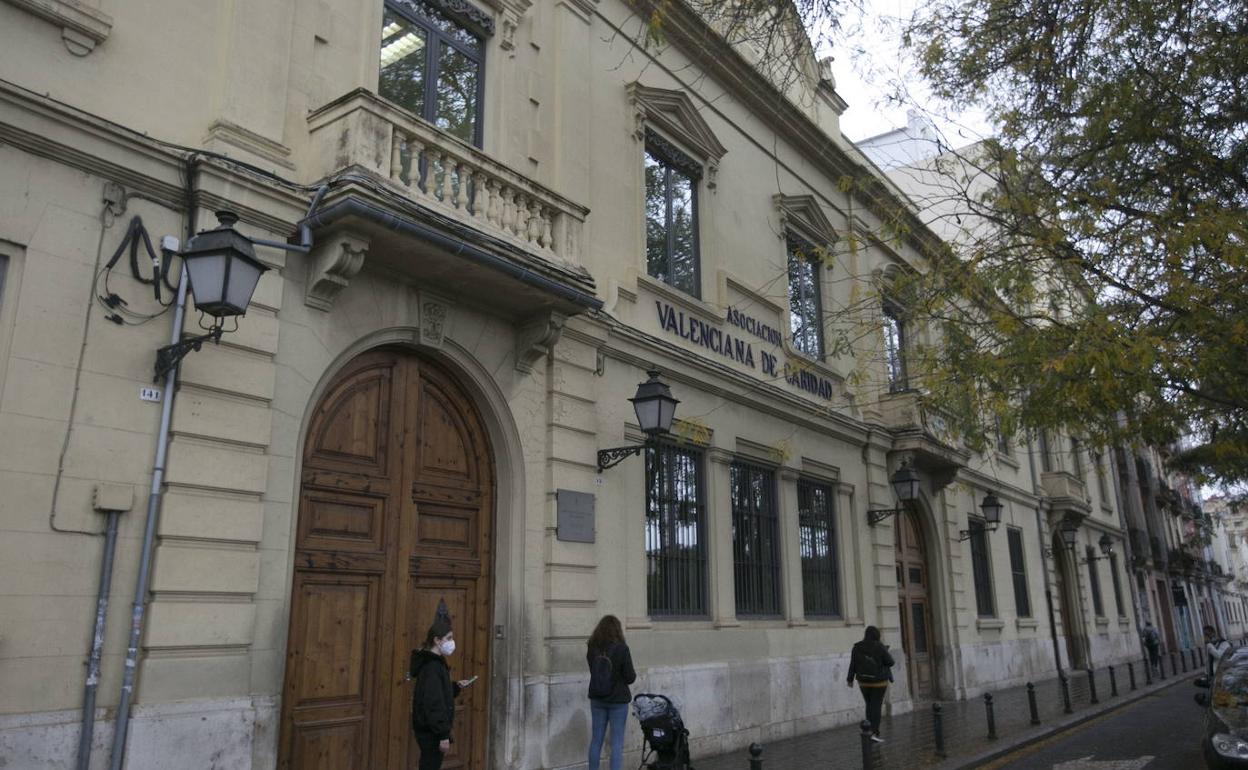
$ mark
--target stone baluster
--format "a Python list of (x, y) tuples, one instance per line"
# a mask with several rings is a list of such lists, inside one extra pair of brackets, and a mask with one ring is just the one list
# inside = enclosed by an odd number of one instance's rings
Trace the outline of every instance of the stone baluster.
[(397, 127), (392, 130), (392, 143), (389, 177), (392, 181), (401, 182), (402, 172), (402, 152), (404, 145), (408, 142), (406, 137)]
[(510, 234), (514, 223), (514, 212), (513, 203), (514, 191), (504, 183), (501, 183), (502, 211), (499, 225), (504, 232)]
[(468, 207), (470, 200), (469, 191), (472, 175), (472, 171), (467, 162), (460, 160), (457, 165), (457, 177), (458, 189), (455, 203), (456, 207), (462, 211), (467, 212)]
[(529, 212), (530, 216), (528, 224), (527, 242), (540, 246), (540, 238), (543, 230), (542, 217), (542, 208), (536, 199), (531, 199)]
[(472, 214), (474, 218), (483, 222), (487, 221), (491, 198), (486, 175), (481, 169), (472, 174), (473, 186)]
[(441, 175), (438, 190), (438, 199), (444, 204), (449, 206), (454, 204), (451, 197), (451, 188), (452, 176), (451, 172), (452, 166), (450, 159), (447, 153), (444, 151), (439, 153)]
[(427, 191), (427, 179), (422, 180), (421, 173), (421, 164), (424, 147), (423, 143), (415, 136), (409, 136), (407, 143), (409, 160), (408, 179), (408, 189), (414, 194), (425, 195)]
[(517, 192), (515, 199), (515, 220), (513, 224), (512, 235), (523, 240), (527, 238), (527, 228), (529, 216), (528, 207), (528, 198), (523, 192)]
[(543, 249), (549, 250), (553, 250), (553, 239), (552, 222), (554, 215), (550, 208), (543, 208), (542, 231), (540, 237), (540, 244)]
[(487, 222), (497, 228), (501, 228), (501, 224), (503, 212), (502, 187), (496, 180), (491, 179), (487, 181), (487, 186), (489, 190), (489, 205), (487, 209)]

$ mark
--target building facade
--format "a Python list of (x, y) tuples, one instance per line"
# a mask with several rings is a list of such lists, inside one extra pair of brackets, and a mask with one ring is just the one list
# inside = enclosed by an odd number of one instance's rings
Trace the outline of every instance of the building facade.
[[(92, 767), (108, 766), (127, 674), (134, 673), (124, 766), (325, 767), (410, 767), (406, 661), (442, 600), (456, 621), (455, 673), (480, 678), (460, 701), (451, 767), (560, 768), (582, 765), (588, 734), (584, 641), (601, 614), (621, 617), (645, 689), (675, 696), (702, 755), (858, 720), (860, 696), (842, 685), (851, 644), (877, 624), (899, 660), (889, 708), (900, 711), (1139, 654), (1122, 560), (1101, 555), (1102, 536), (1127, 553), (1107, 465), (1064, 438), (1039, 446), (1017, 439), (985, 457), (968, 453), (905, 378), (906, 344), (928, 332), (888, 300), (889, 279), (941, 246), (904, 196), (838, 133), (844, 102), (808, 51), (783, 92), (752, 64), (767, 53), (730, 44), (682, 3), (665, 14), (662, 44), (648, 40), (645, 8), (616, 0), (203, 3), (0, 2), (0, 618), (0, 749), (15, 767), (66, 767), (77, 751), (108, 519), (119, 521), (97, 690)], [(229, 209), (249, 238), (310, 248), (255, 247), (268, 268), (238, 325), (183, 359), (173, 389), (152, 380), (155, 351), (170, 342), (177, 266), (158, 246), (215, 226), (211, 212)], [(596, 452), (644, 441), (628, 400), (655, 369), (681, 402), (671, 435), (602, 472)], [(918, 497), (900, 506), (889, 481), (904, 467), (919, 475)], [(989, 493), (1003, 505), (998, 528), (979, 518)], [(881, 236), (899, 211), (910, 225), (905, 239)], [(210, 322), (191, 307), (176, 339)], [(1058, 534), (1064, 521), (1079, 525), (1073, 548)], [(141, 565), (150, 520), (150, 575)]]

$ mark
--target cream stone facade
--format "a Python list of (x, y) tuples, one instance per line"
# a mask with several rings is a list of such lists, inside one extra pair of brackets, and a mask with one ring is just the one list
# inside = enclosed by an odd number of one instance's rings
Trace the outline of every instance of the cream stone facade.
[[(60, 768), (74, 764), (107, 510), (122, 509), (103, 645), (91, 767), (109, 766), (162, 406), (174, 399), (124, 767), (318, 767), (309, 755), (343, 750), (359, 766), (401, 766), (407, 739), (400, 665), (413, 633), (375, 615), (354, 557), (375, 545), (395, 587), (420, 602), (473, 584), (475, 659), (453, 664), (480, 673), (473, 744), (457, 754), (469, 768), (565, 768), (583, 765), (589, 726), (584, 641), (602, 613), (621, 616), (644, 690), (674, 695), (692, 732), (695, 757), (858, 720), (861, 696), (843, 685), (850, 646), (874, 623), (898, 653), (894, 712), (1139, 655), (1132, 601), (1116, 594), (1108, 563), (1081, 560), (1103, 534), (1123, 545), (1122, 513), (1112, 491), (1055, 448), (1046, 466), (1026, 442), (984, 458), (967, 453), (915, 391), (889, 388), (880, 308), (891, 271), (919, 266), (940, 239), (916, 220), (905, 241), (884, 240), (882, 219), (908, 204), (838, 134), (842, 101), (811, 59), (786, 95), (680, 4), (665, 17), (665, 45), (645, 47), (637, 9), (619, 0), (447, 0), (436, 8), (471, 21), (482, 43), (477, 146), (378, 96), (378, 44), (386, 3), (29, 2), (0, 1), (0, 628), (0, 755), (11, 768)], [(351, 454), (319, 432), (346, 374), (370, 353), (425, 371), (463, 408), (444, 418), (453, 438), (479, 449), (481, 519), (466, 519), (460, 555), (424, 561), (398, 544), (429, 533), (390, 535), (392, 518), (359, 518), (348, 503), (318, 519), (316, 457)], [(219, 208), (237, 211), (244, 235), (284, 242), (305, 227), (315, 242), (309, 254), (257, 245), (267, 271), (237, 329), (183, 360), (174, 390), (149, 401), (155, 350), (169, 341), (171, 319), (123, 257), (104, 270), (137, 215), (153, 240), (201, 231)], [(642, 442), (628, 398), (655, 368), (680, 400), (673, 444), (697, 459), (703, 607), (677, 619), (652, 611), (645, 456), (599, 473), (596, 450)], [(646, 142), (664, 143), (695, 164), (697, 265), (692, 292), (650, 276), (646, 224)], [(744, 463), (770, 479), (778, 608), (741, 612), (731, 482)], [(817, 269), (821, 308), (859, 308), (824, 331), (826, 355), (807, 357), (791, 341), (786, 233), (829, 247)], [(812, 484), (832, 495), (835, 581), (805, 577), (799, 499)], [(348, 738), (289, 715), (303, 686), (348, 689), (365, 716), (337, 717)], [(559, 539), (558, 491), (594, 495), (592, 543)], [(989, 491), (1004, 503), (1000, 529), (981, 538), (979, 597), (970, 542), (959, 537)], [(897, 508), (888, 478), (905, 463), (919, 471), (922, 493), (911, 511), (869, 526), (868, 510)], [(325, 630), (304, 623), (316, 574), (346, 599), (319, 605)], [(364, 418), (345, 433), (405, 447), (419, 441)], [(1081, 522), (1075, 551), (1063, 548), (1055, 526), (1068, 517)], [(807, 613), (806, 594), (830, 591), (834, 613)], [(308, 673), (307, 662), (341, 664), (352, 676)], [(385, 498), (403, 510), (420, 494), (405, 487)], [(138, 276), (153, 275), (141, 248)]]

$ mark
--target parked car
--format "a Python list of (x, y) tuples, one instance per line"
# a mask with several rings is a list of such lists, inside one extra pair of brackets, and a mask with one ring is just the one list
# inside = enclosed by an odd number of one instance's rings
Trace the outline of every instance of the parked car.
[(1241, 648), (1223, 657), (1214, 673), (1212, 682), (1206, 677), (1199, 677), (1194, 681), (1197, 687), (1210, 689), (1208, 693), (1196, 693), (1195, 701), (1205, 707), (1205, 729), (1202, 741), (1202, 749), (1207, 768), (1216, 770), (1248, 768), (1248, 648)]

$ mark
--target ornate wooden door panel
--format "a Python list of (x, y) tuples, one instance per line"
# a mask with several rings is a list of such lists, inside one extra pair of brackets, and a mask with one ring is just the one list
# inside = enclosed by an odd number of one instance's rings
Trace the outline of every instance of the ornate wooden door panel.
[(908, 511), (899, 516), (895, 530), (896, 559), (900, 623), (902, 631), (902, 644), (907, 660), (907, 676), (912, 695), (918, 699), (930, 699), (935, 693), (934, 669), (932, 659), (933, 640), (929, 597), (928, 592), (929, 577), (923, 541), (915, 514)]
[(491, 573), (492, 466), (483, 428), (471, 404), (448, 376), (417, 358), (395, 351), (375, 351), (351, 362), (328, 389), (311, 420), (304, 452), (278, 766), (292, 769), (411, 768), (418, 754), (410, 735), (411, 685), (403, 681), (411, 649), (420, 645), (440, 599), (445, 599), (453, 617), (458, 650), (451, 660), (454, 678), (481, 677), (457, 702), (456, 744), (444, 768), (484, 768), (487, 721)]

